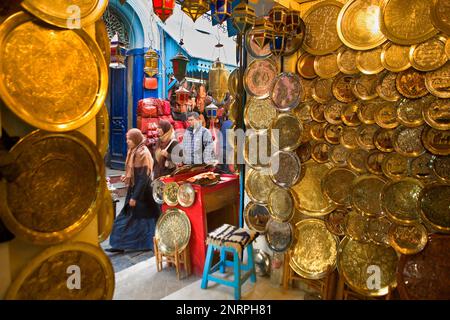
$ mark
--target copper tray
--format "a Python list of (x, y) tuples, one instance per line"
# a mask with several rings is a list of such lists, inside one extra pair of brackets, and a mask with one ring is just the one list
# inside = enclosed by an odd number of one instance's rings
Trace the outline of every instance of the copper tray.
[(278, 68), (274, 61), (270, 59), (265, 59), (259, 60), (259, 59), (251, 62), (245, 71), (243, 81), (244, 79), (244, 87), (247, 93), (251, 96), (253, 96), (259, 99), (263, 99), (269, 97), (272, 82), (278, 74)]
[(428, 238), (428, 234), (426, 228), (422, 224), (418, 224), (407, 226), (393, 224), (389, 230), (389, 242), (392, 247), (400, 254), (416, 254), (424, 249), (427, 243)]
[(188, 183), (184, 183), (179, 186), (177, 196), (178, 203), (183, 207), (191, 207), (195, 201), (196, 195), (195, 189), (193, 188), (192, 184)]
[(420, 193), (418, 202), (421, 213), (421, 218), (435, 229), (441, 232), (450, 233), (450, 217), (449, 213), (450, 201), (450, 184), (436, 183), (425, 186)]
[(107, 189), (105, 189), (103, 198), (102, 207), (98, 213), (98, 239), (99, 243), (105, 241), (109, 236), (112, 230), (115, 217), (114, 215), (115, 213), (113, 207), (113, 200), (110, 191)]
[(258, 204), (267, 204), (267, 200), (271, 189), (275, 186), (270, 176), (269, 170), (258, 170), (250, 169), (247, 174), (245, 181), (245, 187), (247, 194), (252, 201)]
[(270, 219), (266, 226), (266, 231), (265, 235), (268, 245), (270, 249), (276, 252), (284, 252), (288, 250), (292, 244), (293, 240), (293, 230), (291, 224), (286, 222), (279, 222), (275, 220)]
[(182, 252), (189, 243), (191, 232), (191, 225), (188, 217), (184, 211), (176, 208), (169, 208), (160, 217), (157, 222), (155, 232), (155, 236), (158, 242), (158, 249), (165, 254), (173, 254), (177, 248), (178, 252)]
[(261, 234), (265, 233), (267, 223), (270, 218), (269, 210), (266, 206), (257, 204), (250, 201), (246, 206), (244, 212), (244, 218), (247, 226), (252, 230), (257, 232)]
[(381, 206), (380, 199), (384, 185), (387, 183), (383, 178), (373, 175), (364, 175), (355, 179), (351, 192), (351, 199), (353, 207), (357, 211), (370, 217), (379, 216), (384, 214)]
[(163, 199), (165, 203), (169, 206), (174, 206), (178, 205), (178, 194), (179, 186), (177, 182), (170, 182), (165, 184), (163, 192)]
[(275, 107), (280, 111), (288, 111), (296, 107), (300, 102), (301, 93), (302, 89), (300, 78), (297, 74), (293, 73), (285, 73), (285, 72), (278, 75), (273, 81), (271, 87), (270, 96)]
[(321, 187), (323, 192), (325, 196), (338, 205), (350, 205), (350, 193), (353, 182), (356, 178), (357, 174), (350, 170), (346, 168), (333, 168), (328, 171), (321, 182)]
[(274, 183), (284, 188), (288, 188), (292, 186), (297, 183), (300, 178), (301, 172), (301, 164), (299, 159), (296, 153), (292, 152), (282, 151), (277, 151), (271, 158), (270, 171), (270, 175)]
[(286, 189), (278, 187), (273, 187), (269, 194), (268, 203), (270, 216), (271, 218), (280, 222), (289, 222), (293, 218), (294, 214), (294, 199), (292, 194), (289, 189)]

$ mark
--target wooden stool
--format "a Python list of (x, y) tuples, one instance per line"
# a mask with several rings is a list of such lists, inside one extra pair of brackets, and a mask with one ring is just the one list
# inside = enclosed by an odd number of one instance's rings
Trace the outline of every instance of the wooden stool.
[(185, 249), (179, 252), (178, 247), (175, 241), (175, 251), (171, 254), (165, 254), (160, 251), (158, 245), (158, 241), (155, 236), (153, 239), (157, 266), (157, 271), (160, 272), (163, 266), (163, 259), (166, 258), (166, 262), (170, 267), (173, 263), (176, 269), (177, 279), (180, 280), (180, 274), (181, 264), (183, 265), (185, 272), (187, 278), (191, 273), (191, 267), (190, 258), (189, 245), (187, 245)]

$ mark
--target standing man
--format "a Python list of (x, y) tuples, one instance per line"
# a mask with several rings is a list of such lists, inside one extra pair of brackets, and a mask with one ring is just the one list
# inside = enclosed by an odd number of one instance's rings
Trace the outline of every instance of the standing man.
[(203, 126), (198, 113), (196, 112), (191, 112), (188, 116), (188, 120), (189, 126), (184, 133), (182, 145), (183, 147), (183, 162), (186, 164), (214, 164), (216, 163), (213, 140), (210, 131)]

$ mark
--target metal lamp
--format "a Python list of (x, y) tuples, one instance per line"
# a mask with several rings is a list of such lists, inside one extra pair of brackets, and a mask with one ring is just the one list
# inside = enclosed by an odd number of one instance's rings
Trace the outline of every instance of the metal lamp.
[(172, 15), (174, 10), (175, 2), (174, 0), (152, 0), (154, 13), (165, 23), (166, 19)]
[(210, 10), (210, 7), (208, 2), (204, 0), (184, 0), (181, 7), (182, 11), (186, 13), (194, 22), (201, 16)]
[(229, 73), (226, 69), (224, 64), (218, 58), (213, 64), (209, 72), (209, 88), (213, 97), (217, 103), (221, 103), (224, 99), (228, 90), (228, 81)]
[(156, 51), (150, 48), (149, 49), (144, 56), (145, 64), (144, 71), (148, 76), (152, 77), (158, 73), (158, 61), (159, 57)]
[(111, 52), (110, 57), (110, 67), (119, 69), (120, 68), (126, 68), (125, 63), (126, 55), (123, 53), (127, 51), (123, 43), (119, 40), (117, 32), (112, 39), (110, 48)]
[(272, 41), (274, 32), (274, 27), (271, 21), (264, 17), (263, 17), (256, 19), (255, 25), (253, 28), (253, 38), (260, 48), (264, 48), (266, 45)]
[(245, 33), (246, 31), (254, 26), (256, 18), (255, 11), (252, 7), (247, 4), (243, 2), (242, 2), (236, 6), (233, 11), (232, 16), (232, 20), (233, 24), (237, 30), (241, 33)]
[(171, 59), (174, 77), (180, 82), (185, 78), (186, 74), (187, 63), (189, 62), (189, 59), (180, 52), (177, 55)]
[(269, 16), (270, 20), (273, 24), (275, 31), (280, 32), (285, 30), (286, 22), (288, 11), (287, 9), (282, 6), (278, 4), (275, 4), (271, 10), (270, 9)]
[(212, 14), (219, 24), (221, 24), (231, 17), (232, 11), (232, 1), (230, 0), (213, 0), (211, 1), (212, 7), (211, 14)]

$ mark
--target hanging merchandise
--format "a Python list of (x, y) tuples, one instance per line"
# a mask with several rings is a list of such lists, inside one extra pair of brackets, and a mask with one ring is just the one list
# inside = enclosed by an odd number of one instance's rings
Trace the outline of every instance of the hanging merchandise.
[(247, 4), (243, 2), (242, 2), (236, 6), (233, 11), (232, 16), (232, 21), (234, 26), (240, 33), (244, 33), (255, 25), (256, 16), (255, 13), (254, 9)]
[(232, 9), (232, 1), (230, 0), (211, 0), (211, 16), (220, 24), (221, 24), (231, 17)]
[(210, 70), (209, 75), (209, 89), (213, 97), (217, 103), (221, 103), (224, 99), (228, 90), (228, 81), (229, 73), (226, 69), (224, 64), (218, 58), (213, 64)]
[(286, 24), (288, 12), (283, 6), (276, 4), (275, 4), (269, 13), (269, 18), (273, 25), (276, 32), (280, 32), (285, 31)]
[(181, 7), (182, 11), (186, 13), (194, 22), (201, 16), (210, 10), (210, 7), (206, 0), (183, 0)]
[(189, 59), (180, 52), (176, 55), (176, 56), (171, 59), (173, 72), (174, 77), (180, 82), (185, 78), (186, 74), (187, 63), (189, 62)]
[(261, 49), (263, 48), (272, 41), (274, 32), (274, 28), (273, 23), (263, 16), (262, 18), (258, 18), (255, 22), (255, 24), (252, 31), (253, 33), (253, 39), (258, 45)]
[(144, 72), (149, 76), (152, 77), (157, 74), (158, 74), (158, 61), (159, 57), (156, 51), (150, 48), (149, 49), (144, 56), (145, 62)]
[(160, 18), (162, 22), (165, 22), (173, 13), (175, 2), (174, 0), (152, 0), (154, 13)]

